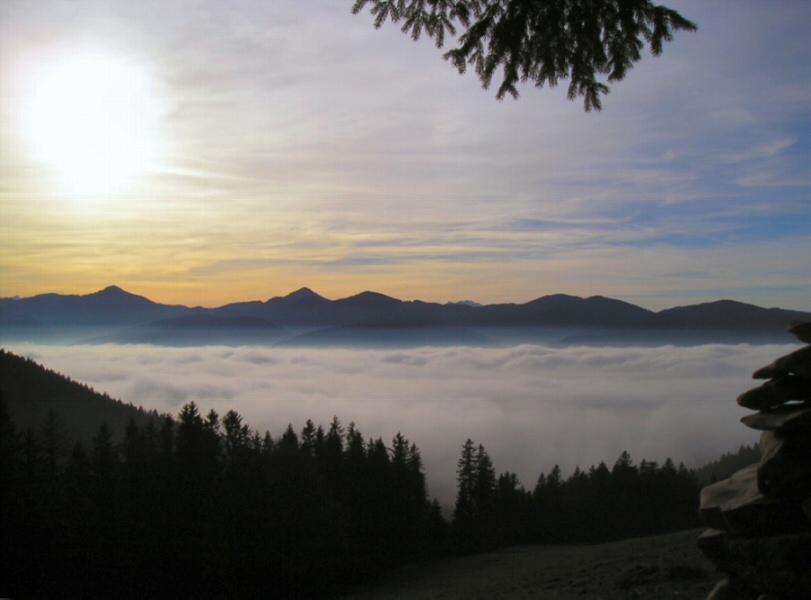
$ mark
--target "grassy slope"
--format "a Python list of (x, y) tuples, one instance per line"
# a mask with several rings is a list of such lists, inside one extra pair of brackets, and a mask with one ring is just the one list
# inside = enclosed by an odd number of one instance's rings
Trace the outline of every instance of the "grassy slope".
[(492, 599), (615, 600), (674, 598), (703, 600), (722, 577), (697, 549), (695, 543), (701, 529), (677, 533), (588, 546), (529, 546), (512, 548), (488, 554), (450, 559), (404, 567), (385, 575), (381, 580), (349, 596), (346, 600), (370, 600), (374, 598), (395, 598), (403, 600), (443, 599), (448, 600)]

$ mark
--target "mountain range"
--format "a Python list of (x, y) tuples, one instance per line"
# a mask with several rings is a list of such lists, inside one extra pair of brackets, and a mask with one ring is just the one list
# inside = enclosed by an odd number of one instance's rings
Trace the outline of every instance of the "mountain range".
[(791, 341), (784, 331), (791, 322), (811, 320), (809, 312), (755, 306), (731, 300), (676, 307), (656, 312), (616, 299), (599, 296), (584, 298), (561, 294), (544, 296), (523, 304), (430, 303), (417, 300), (405, 301), (370, 291), (334, 301), (305, 288), (269, 300), (234, 303), (215, 308), (160, 304), (112, 285), (100, 291), (85, 295), (44, 294), (26, 298), (0, 298), (0, 339), (61, 340), (175, 345), (267, 343), (274, 344), (406, 344), (433, 343), (486, 345), (540, 340), (567, 343), (605, 343), (612, 340), (682, 343)]

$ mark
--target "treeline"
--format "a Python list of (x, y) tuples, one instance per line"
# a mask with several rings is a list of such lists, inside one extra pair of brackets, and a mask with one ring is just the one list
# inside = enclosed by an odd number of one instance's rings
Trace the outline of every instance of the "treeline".
[(761, 455), (759, 444), (756, 442), (752, 445), (741, 445), (736, 453), (725, 453), (717, 460), (695, 470), (695, 474), (698, 482), (703, 486), (731, 477), (736, 472), (744, 468), (760, 461)]
[(177, 418), (141, 426), (131, 420), (120, 445), (114, 444), (108, 426), (102, 425), (88, 448), (79, 441), (70, 446), (57, 417), (50, 412), (40, 429), (18, 433), (3, 401), (1, 472), (3, 597), (212, 597), (327, 598), (392, 566), (431, 557), (444, 551), (446, 527), (437, 504), (428, 502), (420, 450), (398, 433), (388, 448), (381, 439), (366, 441), (354, 425), (344, 428), (336, 417), (326, 431), (310, 422), (298, 433), (290, 426), (278, 440), (252, 431), (233, 410), (221, 418), (213, 411), (203, 417), (193, 403), (185, 406)]
[(177, 415), (140, 426), (131, 420), (120, 445), (114, 442), (108, 426), (102, 425), (88, 447), (77, 441), (71, 445), (58, 417), (51, 411), (39, 428), (17, 432), (4, 400), (0, 402), (0, 494), (2, 518), (2, 595), (17, 597), (208, 597), (329, 598), (395, 565), (448, 555), (482, 552), (516, 544), (594, 542), (668, 532), (697, 526), (698, 486), (691, 472), (666, 460), (663, 466), (643, 460), (637, 467), (624, 452), (610, 470), (604, 463), (564, 479), (557, 465), (528, 491), (512, 472), (497, 476), (485, 447), (466, 441), (459, 461), (457, 498), (451, 522), (447, 524), (436, 501), (429, 502), (419, 449), (398, 433), (387, 447), (381, 438), (366, 440), (352, 423), (346, 428), (334, 417), (327, 430), (308, 421), (299, 433), (289, 426), (277, 440), (252, 430), (234, 410), (221, 418), (212, 410), (204, 418), (192, 402)]
[(478, 552), (511, 545), (534, 543), (592, 543), (645, 535), (655, 535), (699, 526), (698, 515), (699, 486), (692, 472), (680, 464), (677, 468), (669, 458), (661, 467), (655, 462), (643, 461), (637, 467), (627, 452), (623, 452), (610, 470), (604, 462), (586, 471), (577, 468), (572, 476), (565, 480), (557, 464), (548, 475), (541, 474), (534, 489), (526, 490), (514, 473), (506, 472), (496, 478), (492, 462), (484, 447), (468, 440), (463, 447), (457, 470), (458, 489), (452, 528), (455, 547), (458, 552)]

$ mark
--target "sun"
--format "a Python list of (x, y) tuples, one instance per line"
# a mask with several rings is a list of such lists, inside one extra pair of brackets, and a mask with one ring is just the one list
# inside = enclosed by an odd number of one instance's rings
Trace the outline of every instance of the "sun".
[(144, 70), (120, 58), (93, 54), (66, 57), (42, 69), (36, 76), (24, 113), (24, 130), (36, 159), (48, 165), (57, 176), (65, 191), (75, 195), (94, 196), (113, 194), (127, 189), (143, 173), (153, 167), (160, 154), (161, 144), (157, 126), (161, 114), (160, 105), (152, 90), (152, 85)]

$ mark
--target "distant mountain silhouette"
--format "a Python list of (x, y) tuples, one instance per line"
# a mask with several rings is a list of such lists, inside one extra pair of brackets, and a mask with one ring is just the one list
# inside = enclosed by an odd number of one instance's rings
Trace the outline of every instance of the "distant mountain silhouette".
[(117, 325), (138, 324), (178, 315), (190, 310), (186, 307), (158, 304), (144, 297), (129, 293), (116, 286), (110, 286), (102, 290), (86, 295), (71, 295), (45, 294), (17, 300), (4, 299), (0, 305), (9, 320), (25, 318), (32, 319), (45, 325)]
[(766, 309), (753, 305), (731, 300), (721, 300), (712, 302), (663, 310), (651, 316), (646, 325), (661, 328), (684, 328), (723, 329), (727, 328), (744, 329), (781, 328), (793, 321), (804, 321), (809, 319), (809, 313), (774, 308)]
[(638, 326), (655, 313), (643, 308), (618, 300), (595, 296), (584, 299), (579, 297), (560, 294), (543, 297), (522, 305), (499, 305), (482, 307), (486, 313), (485, 324), (493, 326), (519, 326), (523, 325), (542, 326), (587, 326), (610, 327), (629, 327)]
[(29, 327), (42, 326), (41, 322), (34, 318), (25, 314), (21, 314), (6, 308), (0, 308), (0, 327), (6, 326), (25, 327)]
[(186, 315), (164, 319), (151, 323), (152, 326), (170, 329), (213, 328), (259, 328), (278, 329), (279, 326), (265, 319), (246, 315), (238, 315), (232, 316), (207, 313), (200, 313), (196, 314)]
[(246, 315), (228, 315), (196, 312), (192, 314), (169, 318), (130, 328), (124, 331), (90, 340), (94, 342), (103, 342), (152, 344), (168, 346), (213, 345), (268, 344), (274, 343), (283, 337), (289, 337), (288, 332), (283, 328), (265, 319)]
[(271, 304), (280, 309), (289, 307), (298, 308), (302, 307), (317, 308), (322, 307), (332, 302), (306, 287), (304, 287), (284, 297), (277, 297), (267, 301)]
[[(654, 312), (620, 300), (598, 296), (586, 298), (562, 294), (547, 295), (523, 304), (478, 305), (469, 302), (440, 304), (417, 300), (405, 301), (371, 291), (332, 301), (307, 288), (267, 300), (234, 303), (212, 309), (161, 304), (112, 286), (95, 293), (82, 296), (47, 294), (21, 299), (0, 299), (0, 333), (5, 337), (27, 334), (39, 340), (54, 328), (104, 325), (108, 330), (101, 337), (88, 334), (84, 339), (133, 343), (179, 344), (212, 343), (269, 343), (314, 340), (396, 339), (485, 340), (489, 337), (508, 338), (495, 330), (522, 332), (517, 339), (534, 339), (526, 333), (567, 329), (562, 343), (602, 342), (619, 337), (629, 343), (642, 340), (650, 342), (676, 340), (683, 343), (721, 341), (789, 341), (784, 331), (792, 321), (811, 320), (811, 313), (773, 308), (768, 309), (731, 300), (724, 300)], [(393, 336), (393, 331), (406, 329), (425, 330), (407, 335)]]
[(333, 302), (319, 295), (306, 287), (298, 290), (284, 297), (278, 297), (268, 300), (265, 305), (267, 311), (275, 321), (283, 324), (306, 325), (332, 324), (331, 315), (333, 311)]
[(354, 296), (335, 301), (336, 310), (342, 325), (349, 325), (399, 327), (408, 327), (436, 325), (439, 321), (431, 318), (430, 309), (425, 311), (425, 303), (406, 302), (375, 292), (366, 291)]

